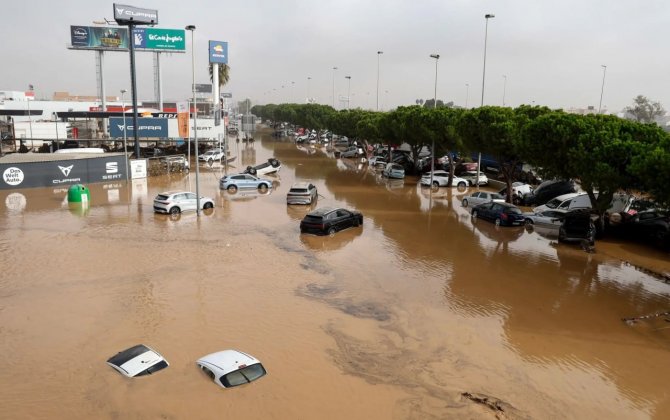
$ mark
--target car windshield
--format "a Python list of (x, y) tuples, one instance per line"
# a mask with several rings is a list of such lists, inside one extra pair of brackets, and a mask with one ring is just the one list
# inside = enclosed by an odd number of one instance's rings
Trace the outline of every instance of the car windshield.
[(266, 371), (260, 363), (258, 363), (246, 367), (242, 369), (232, 372), (220, 378), (222, 383), (226, 387), (232, 387), (244, 384), (255, 380), (265, 375)]
[(553, 209), (557, 208), (561, 203), (563, 201), (556, 198), (554, 198), (546, 203), (546, 207)]

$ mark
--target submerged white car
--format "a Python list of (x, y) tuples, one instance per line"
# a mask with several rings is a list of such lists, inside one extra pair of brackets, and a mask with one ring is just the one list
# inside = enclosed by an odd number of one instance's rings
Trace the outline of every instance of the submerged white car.
[(139, 344), (116, 354), (116, 355), (107, 360), (107, 364), (109, 365), (126, 377), (145, 376), (143, 375), (151, 374), (168, 367), (168, 362), (159, 353), (145, 345)]
[(225, 350), (219, 352), (213, 353), (200, 358), (196, 363), (200, 368), (204, 372), (217, 384), (225, 388), (233, 387), (252, 382), (264, 376), (267, 372), (259, 360), (248, 354), (235, 350)]

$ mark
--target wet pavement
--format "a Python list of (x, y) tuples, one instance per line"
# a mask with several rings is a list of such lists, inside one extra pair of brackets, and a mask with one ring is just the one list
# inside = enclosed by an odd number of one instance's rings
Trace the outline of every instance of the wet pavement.
[[(152, 198), (162, 190), (195, 189), (195, 175), (174, 174), (126, 183), (91, 185), (92, 204), (87, 210), (67, 205), (65, 188), (0, 191), (0, 371), (0, 418), (176, 418), (310, 419), (537, 418), (669, 418), (670, 402), (664, 383), (670, 372), (670, 323), (662, 316), (625, 324), (621, 319), (670, 311), (669, 255), (638, 244), (599, 240), (594, 254), (557, 242), (549, 231), (497, 227), (483, 220), (473, 221), (459, 202), (469, 191), (421, 189), (415, 178), (389, 182), (358, 161), (334, 158), (325, 148), (302, 146), (265, 136), (251, 145), (233, 143), (234, 171), (276, 156), (284, 165), (268, 193), (218, 191), (218, 180), (225, 171), (219, 164), (200, 166), (201, 193), (214, 198), (217, 207), (199, 218), (189, 213), (176, 218), (152, 213)], [(269, 374), (255, 383), (226, 391), (218, 387), (196, 368), (195, 360), (208, 353), (230, 348), (250, 353), (262, 361)], [(357, 209), (364, 214), (364, 226), (324, 237), (299, 235), (298, 222), (311, 207), (342, 206)], [(126, 379), (104, 363), (117, 352), (140, 342), (155, 348), (171, 363), (169, 368), (147, 377)], [(286, 207), (285, 194), (295, 180), (312, 180), (321, 195), (316, 206)]]

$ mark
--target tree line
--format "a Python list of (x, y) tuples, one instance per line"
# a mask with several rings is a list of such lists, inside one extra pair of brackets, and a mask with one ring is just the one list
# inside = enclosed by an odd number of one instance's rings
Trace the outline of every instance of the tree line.
[[(252, 112), (260, 118), (286, 122), (315, 130), (328, 129), (335, 133), (370, 143), (410, 144), (415, 161), (420, 150), (435, 143), (435, 157), (457, 151), (462, 154), (479, 152), (492, 156), (500, 165), (501, 173), (510, 188), (515, 172), (522, 162), (535, 166), (545, 178), (576, 179), (585, 192), (589, 194), (593, 207), (598, 213), (604, 214), (617, 190), (646, 192), (660, 204), (666, 206), (670, 203), (670, 135), (657, 125), (627, 120), (611, 115), (577, 115), (540, 106), (523, 105), (516, 108), (489, 106), (471, 109), (443, 108), (428, 108), (421, 106), (403, 106), (389, 112), (376, 112), (357, 109), (336, 111), (329, 106), (316, 104), (269, 104), (253, 106)], [(453, 176), (454, 165), (450, 165)]]

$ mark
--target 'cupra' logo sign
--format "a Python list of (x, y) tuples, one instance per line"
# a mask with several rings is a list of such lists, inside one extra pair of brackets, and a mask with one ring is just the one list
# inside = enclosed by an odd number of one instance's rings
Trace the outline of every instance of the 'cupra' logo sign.
[(68, 177), (74, 165), (71, 165), (67, 167), (62, 166), (58, 165), (58, 167), (65, 177)]
[[(155, 126), (151, 125), (146, 125), (144, 126), (140, 125), (139, 128), (140, 132), (142, 130), (146, 130), (161, 131), (162, 127), (159, 125)], [(124, 130), (124, 126), (121, 124), (117, 124), (118, 128), (122, 131)], [(134, 126), (130, 125), (127, 126), (128, 130), (134, 130)]]
[(157, 14), (139, 10), (134, 10), (121, 8), (117, 7), (116, 10), (118, 15), (121, 16), (136, 17), (140, 17), (152, 19), (157, 19)]

